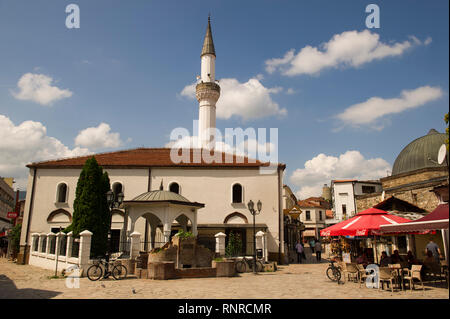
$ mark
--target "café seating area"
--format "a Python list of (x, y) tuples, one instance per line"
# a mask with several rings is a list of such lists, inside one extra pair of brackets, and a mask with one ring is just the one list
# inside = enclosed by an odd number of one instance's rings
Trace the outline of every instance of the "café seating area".
[[(421, 290), (426, 291), (425, 286), (442, 287), (449, 288), (449, 283), (448, 266), (446, 260), (441, 260), (440, 263), (435, 262), (431, 263), (425, 263), (418, 260), (415, 265), (404, 261), (394, 264), (389, 264), (386, 266), (381, 266), (378, 264), (373, 264), (368, 266), (354, 262), (346, 263), (341, 261), (337, 263), (342, 272), (342, 278), (347, 282), (359, 283), (360, 289), (364, 286), (368, 288), (373, 288), (377, 287), (380, 291), (388, 289), (392, 292), (399, 291), (415, 290), (420, 286)], [(375, 265), (378, 267), (378, 274), (374, 272)], [(368, 282), (372, 284), (367, 285)]]

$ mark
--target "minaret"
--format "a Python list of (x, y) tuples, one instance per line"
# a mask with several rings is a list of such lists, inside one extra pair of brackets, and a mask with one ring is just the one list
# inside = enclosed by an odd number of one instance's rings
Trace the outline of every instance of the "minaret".
[[(215, 83), (215, 60), (216, 58), (210, 23), (210, 17), (208, 17), (208, 24), (201, 54), (201, 74), (200, 81), (196, 87), (196, 97), (199, 103), (199, 130), (198, 135), (200, 148), (207, 148), (209, 143), (214, 140), (214, 136), (216, 125), (216, 102), (218, 101), (220, 94), (220, 89), (219, 85)], [(209, 145), (213, 147), (215, 145)]]

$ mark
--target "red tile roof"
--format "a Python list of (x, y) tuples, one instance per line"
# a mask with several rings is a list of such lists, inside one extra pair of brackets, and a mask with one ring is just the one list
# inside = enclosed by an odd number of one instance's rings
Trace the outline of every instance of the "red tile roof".
[(303, 208), (321, 208), (326, 209), (330, 208), (330, 204), (324, 199), (320, 197), (309, 197), (311, 198), (306, 198), (308, 199), (298, 201), (298, 205)]
[[(173, 162), (170, 155), (172, 149), (168, 148), (136, 148), (138, 149), (125, 150), (106, 153), (92, 154), (92, 155), (45, 161), (28, 164), (27, 167), (48, 168), (75, 168), (82, 167), (87, 159), (94, 156), (100, 165), (104, 167), (220, 167), (224, 168), (229, 167), (256, 167), (254, 168), (270, 166), (268, 162), (264, 163), (247, 157), (232, 155), (232, 160), (228, 164), (224, 153), (218, 153), (222, 161), (213, 161), (210, 163), (205, 162), (201, 155), (200, 149), (190, 149), (190, 159), (188, 163), (183, 162), (177, 163)], [(286, 165), (279, 163), (278, 166), (284, 169)], [(181, 159), (181, 149), (179, 153)]]

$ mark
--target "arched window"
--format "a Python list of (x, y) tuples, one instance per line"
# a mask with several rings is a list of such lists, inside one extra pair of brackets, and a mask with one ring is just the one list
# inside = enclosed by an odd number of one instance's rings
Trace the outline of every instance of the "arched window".
[(174, 182), (172, 183), (171, 183), (169, 187), (169, 191), (172, 192), (179, 194), (180, 192), (180, 187), (178, 183)]
[(122, 183), (118, 182), (114, 182), (116, 183), (113, 183), (112, 190), (115, 196), (116, 199), (117, 197), (117, 195), (122, 192), (123, 192), (123, 188)]
[(239, 184), (234, 184), (232, 188), (232, 202), (235, 203), (242, 203), (243, 200), (242, 191), (243, 190), (241, 185)]
[(64, 183), (60, 183), (57, 188), (57, 202), (61, 203), (65, 203), (67, 200), (67, 185)]

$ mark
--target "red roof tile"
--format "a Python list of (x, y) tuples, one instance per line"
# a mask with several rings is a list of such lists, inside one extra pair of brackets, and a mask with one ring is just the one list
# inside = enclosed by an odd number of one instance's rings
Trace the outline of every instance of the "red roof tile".
[(298, 205), (301, 207), (306, 208), (321, 208), (326, 209), (330, 207), (330, 204), (324, 199), (320, 197), (309, 197), (311, 198), (306, 198), (308, 199), (298, 201)]
[[(136, 148), (138, 149), (125, 150), (106, 153), (92, 154), (92, 155), (45, 161), (28, 164), (27, 167), (48, 168), (61, 168), (82, 167), (87, 159), (94, 156), (100, 165), (104, 167), (225, 167), (260, 167), (269, 166), (269, 163), (265, 163), (246, 157), (232, 155), (232, 160), (228, 164), (224, 153), (218, 152), (219, 156), (223, 161), (213, 161), (210, 163), (205, 162), (201, 155), (200, 149), (190, 149), (190, 159), (188, 163), (182, 162), (178, 163), (172, 162), (170, 154), (172, 149), (168, 148)], [(279, 167), (285, 168), (285, 164), (278, 164)], [(179, 155), (181, 156), (181, 149)]]

